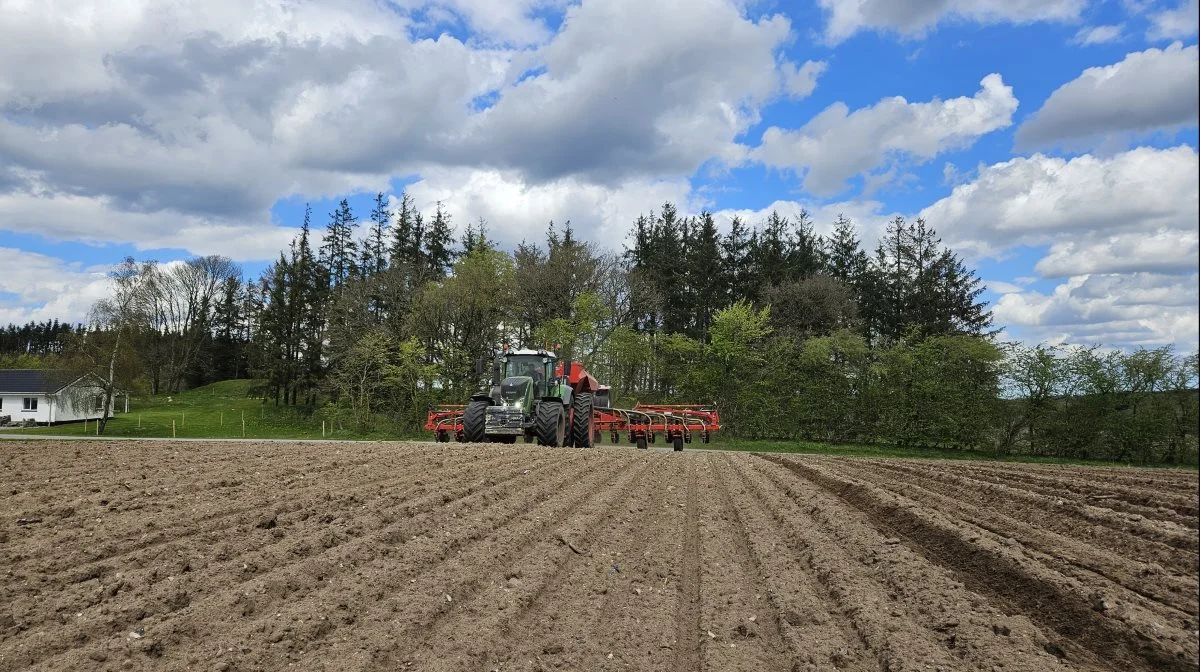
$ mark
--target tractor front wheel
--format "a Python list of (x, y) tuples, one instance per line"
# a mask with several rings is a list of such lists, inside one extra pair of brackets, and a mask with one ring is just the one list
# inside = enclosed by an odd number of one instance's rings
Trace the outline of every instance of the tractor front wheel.
[(575, 447), (589, 448), (593, 446), (593, 428), (594, 424), (593, 411), (593, 398), (591, 393), (577, 393), (573, 400), (571, 441)]
[(552, 446), (559, 446), (564, 443), (566, 424), (565, 408), (562, 404), (551, 401), (542, 401), (538, 406), (535, 424), (535, 431), (539, 445)]
[(463, 433), (466, 442), (475, 443), (487, 441), (486, 432), (486, 413), (490, 403), (485, 400), (472, 400), (467, 406), (463, 414)]

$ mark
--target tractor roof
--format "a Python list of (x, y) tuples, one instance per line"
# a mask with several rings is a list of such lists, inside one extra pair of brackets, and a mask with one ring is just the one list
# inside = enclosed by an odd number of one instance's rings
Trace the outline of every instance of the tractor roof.
[(516, 355), (534, 355), (556, 357), (555, 353), (542, 349), (516, 349), (505, 352), (505, 354), (509, 356)]

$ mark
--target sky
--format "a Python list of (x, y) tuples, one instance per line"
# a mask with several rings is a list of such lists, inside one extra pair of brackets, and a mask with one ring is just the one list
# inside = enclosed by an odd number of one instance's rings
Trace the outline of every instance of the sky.
[(292, 240), (308, 202), (320, 227), (342, 197), (365, 219), (375, 192), (408, 193), (425, 213), (442, 201), (458, 230), (483, 218), (491, 238), (509, 250), (522, 240), (542, 242), (548, 223), (570, 221), (580, 237), (619, 251), (634, 220), (670, 200), (686, 215), (710, 210), (724, 229), (734, 214), (756, 224), (773, 210), (791, 217), (804, 208), (825, 233), (839, 213), (850, 217), (871, 248), (889, 219), (921, 217), (978, 272), (1003, 339), (1132, 348), (1168, 345), (1195, 351), (1200, 330), (1200, 218), (1198, 0), (507, 0), (0, 0), (0, 324), (52, 319), (78, 322), (105, 292), (105, 271), (126, 256), (165, 262), (205, 254), (228, 255), (253, 278)]

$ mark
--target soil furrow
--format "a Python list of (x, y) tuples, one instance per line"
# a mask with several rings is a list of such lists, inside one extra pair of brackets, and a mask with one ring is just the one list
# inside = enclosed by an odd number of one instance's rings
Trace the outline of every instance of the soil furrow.
[[(114, 621), (158, 630), (156, 640), (138, 642), (141, 648), (170, 643), (205, 632), (204, 628), (223, 628), (224, 621), (207, 621), (212, 612), (234, 615), (243, 619), (256, 617), (286, 602), (290, 605), (327, 589), (334, 579), (354, 571), (357, 563), (382, 560), (397, 543), (404, 548), (421, 545), (405, 538), (413, 534), (432, 540), (441, 520), (429, 512), (464, 509), (474, 500), (511, 505), (507, 518), (495, 522), (502, 524), (522, 513), (529, 501), (521, 495), (551, 496), (556, 488), (578, 480), (587, 468), (561, 461), (551, 461), (548, 472), (565, 471), (534, 490), (506, 489), (507, 482), (528, 474), (529, 469), (515, 469), (512, 474), (490, 478), (491, 484), (480, 489), (459, 479), (451, 489), (430, 494), (415, 501), (398, 501), (389, 507), (394, 512), (386, 518), (384, 527), (368, 534), (363, 530), (350, 530), (345, 534), (326, 534), (319, 518), (306, 519), (312, 530), (275, 555), (269, 550), (279, 545), (270, 542), (262, 546), (249, 546), (217, 562), (211, 570), (237, 576), (233, 583), (240, 588), (232, 595), (213, 595), (198, 601), (168, 596), (165, 602), (179, 601), (178, 607), (159, 614), (129, 614), (114, 605), (115, 616), (97, 621), (97, 626)], [(0, 655), (33, 663), (87, 641), (95, 641), (94, 647), (112, 646), (111, 636), (121, 627), (109, 625), (81, 642), (77, 636), (44, 631), (23, 639), (21, 648), (9, 651), (0, 645)], [(442, 558), (476, 537), (426, 544), (426, 548)], [(258, 531), (270, 540), (281, 527)], [(486, 524), (482, 523), (473, 529), (476, 536)], [(71, 619), (65, 625), (76, 626)], [(0, 660), (0, 670), (6, 669)]]
[(762, 455), (763, 459), (782, 466), (833, 494), (868, 516), (876, 526), (902, 538), (912, 548), (932, 562), (952, 570), (972, 590), (1000, 601), (1010, 608), (1028, 616), (1040, 626), (1055, 633), (1060, 640), (1053, 644), (1061, 651), (1079, 647), (1094, 654), (1097, 660), (1109, 663), (1113, 669), (1194, 670), (1196, 664), (1181, 647), (1171, 647), (1162, 641), (1147, 641), (1092, 609), (1086, 598), (1043, 576), (1036, 575), (1008, 554), (989, 544), (973, 543), (951, 525), (901, 501), (889, 501), (863, 484), (838, 479), (810, 465), (791, 459)]
[[(546, 534), (531, 536), (528, 546), (501, 571), (498, 567), (487, 568), (489, 576), (476, 578), (480, 590), (459, 601), (430, 626), (417, 649), (410, 652), (396, 652), (394, 656), (419, 669), (520, 669), (541, 655), (563, 660), (580, 652), (569, 643), (572, 638), (589, 634), (575, 613), (558, 615), (554, 629), (543, 631), (531, 614), (539, 612), (546, 617), (554, 607), (586, 600), (593, 593), (600, 563), (596, 561), (599, 550), (620, 542), (621, 533), (627, 533), (630, 522), (620, 523), (610, 512), (626, 508), (631, 504), (646, 506), (652, 492), (650, 472), (662, 464), (639, 457), (625, 467), (616, 480), (607, 481), (597, 493), (576, 510), (545, 526)], [(504, 643), (514, 637), (535, 645), (517, 653)], [(564, 601), (556, 606), (546, 602), (552, 593)]]
[(1077, 499), (1130, 513), (1134, 513), (1148, 517), (1191, 522), (1194, 530), (1198, 512), (1196, 493), (1170, 491), (1150, 486), (1124, 486), (1103, 480), (1065, 479), (1060, 477), (992, 468), (974, 465), (956, 469), (977, 478), (983, 478), (1006, 484), (1019, 484), (1021, 488), (1049, 496)]
[[(709, 532), (706, 538), (712, 561), (704, 563), (702, 622), (713, 624), (715, 632), (720, 634), (705, 644), (703, 653), (706, 666), (711, 670), (792, 671), (805, 659), (801, 644), (784, 638), (781, 629), (784, 625), (784, 612), (780, 607), (782, 590), (756, 550), (754, 539), (722, 473), (730, 468), (727, 456), (709, 456), (705, 464), (705, 473), (713, 486), (702, 490), (709, 496), (702, 508), (706, 515), (701, 524)], [(793, 611), (791, 620), (798, 620)], [(786, 573), (786, 564), (780, 569)]]
[(697, 670), (741, 672), (986, 670), (992, 672), (1197, 670), (1200, 614), (1195, 505), (1196, 472), (819, 456), (759, 457), (746, 453), (603, 447), (586, 450), (533, 446), (394, 442), (47, 442), (0, 442), (0, 672), (251, 670), (494, 672)]
[(875, 474), (872, 469), (844, 462), (834, 466), (832, 472), (871, 482), (876, 486), (919, 502), (943, 513), (953, 511), (956, 517), (990, 533), (994, 542), (1021, 548), (1027, 557), (1051, 570), (1093, 587), (1088, 597), (1094, 609), (1121, 614), (1119, 618), (1148, 637), (1162, 624), (1171, 624), (1180, 629), (1185, 642), (1190, 624), (1197, 620), (1197, 597), (1185, 577), (1156, 576), (1147, 579), (1146, 565), (1132, 563), (1118, 555), (1094, 551), (1091, 547), (1061, 535), (1043, 531), (994, 511), (908, 483), (890, 481)]
[[(877, 486), (907, 496), (930, 501), (942, 511), (971, 512), (970, 521), (1007, 539), (1019, 533), (1019, 541), (1061, 561), (1098, 574), (1139, 594), (1194, 615), (1197, 610), (1197, 598), (1191, 578), (1196, 568), (1193, 555), (1157, 542), (1149, 542), (1134, 535), (1120, 535), (1107, 527), (1084, 525), (1070, 517), (1063, 519), (1055, 502), (1036, 510), (999, 495), (994, 495), (986, 488), (968, 487), (953, 481), (946, 483), (938, 476), (925, 477), (902, 470), (912, 481), (895, 479), (885, 464), (843, 462), (836, 465), (836, 470), (871, 482)], [(1178, 569), (1179, 575), (1170, 575), (1163, 567)]]
[[(298, 510), (310, 492), (329, 491), (331, 485), (306, 477), (307, 484), (299, 488), (286, 490), (286, 498), (277, 491), (266, 497), (245, 505), (192, 517), (191, 521), (164, 528), (153, 527), (148, 531), (144, 524), (137, 525), (135, 531), (122, 533), (116, 528), (121, 522), (103, 523), (94, 531), (97, 536), (102, 534), (107, 540), (83, 561), (92, 564), (116, 560), (133, 553), (164, 545), (184, 542), (195, 536), (215, 533), (246, 521), (230, 520), (247, 515), (253, 517), (270, 508), (280, 515)], [(380, 470), (377, 466), (372, 473), (388, 472), (384, 475), (364, 479), (342, 473), (343, 478), (349, 477), (356, 492), (391, 482), (402, 482), (412, 477), (397, 476), (388, 469)], [(465, 464), (478, 465), (482, 469), (490, 468), (492, 462), (502, 463), (513, 458), (502, 453), (473, 458), (466, 453), (452, 465), (439, 464), (439, 469), (452, 469)], [(46, 548), (10, 559), (12, 569), (39, 560), (55, 553), (58, 546), (68, 540), (51, 539)], [(65, 566), (53, 563), (37, 568), (40, 574), (53, 574), (65, 571)], [(78, 558), (67, 558), (62, 561), (76, 567)], [(192, 503), (192, 511), (202, 507), (204, 503)], [(285, 504), (276, 504), (281, 499), (287, 499)], [(457, 477), (452, 476), (446, 482), (453, 482)], [(418, 471), (407, 466), (407, 472)], [(264, 486), (270, 492), (270, 486)]]
[(676, 628), (676, 644), (673, 668), (676, 672), (693, 672), (701, 669), (700, 646), (700, 602), (701, 582), (700, 569), (702, 548), (700, 540), (696, 464), (694, 459), (688, 466), (684, 542), (678, 562), (682, 575), (678, 593), (678, 604), (675, 622)]

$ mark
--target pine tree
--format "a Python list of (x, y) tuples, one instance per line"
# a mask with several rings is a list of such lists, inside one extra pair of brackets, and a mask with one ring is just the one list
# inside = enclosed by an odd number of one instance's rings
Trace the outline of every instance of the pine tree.
[(787, 253), (787, 275), (789, 280), (799, 280), (815, 274), (821, 270), (824, 264), (823, 253), (823, 240), (815, 233), (811, 218), (807, 211), (802, 209), (793, 225), (793, 233)]
[(758, 283), (757, 273), (753, 263), (753, 251), (756, 241), (749, 229), (739, 217), (735, 216), (731, 219), (730, 231), (721, 242), (721, 250), (720, 271), (726, 291), (722, 304), (727, 306), (740, 301), (752, 302), (757, 296), (756, 288)]
[(436, 207), (434, 219), (430, 222), (429, 230), (424, 241), (424, 256), (426, 276), (429, 279), (441, 279), (445, 277), (454, 260), (455, 254), (451, 247), (451, 243), (453, 239), (450, 215), (444, 210), (442, 202), (438, 201)]
[(687, 255), (689, 284), (693, 290), (692, 302), (693, 314), (689, 336), (698, 340), (707, 340), (713, 317), (717, 310), (724, 308), (727, 291), (721, 269), (721, 260), (720, 237), (712, 213), (705, 211), (700, 214)]
[(329, 271), (333, 286), (339, 287), (348, 279), (358, 274), (357, 252), (358, 246), (354, 238), (354, 232), (358, 227), (358, 220), (354, 215), (346, 199), (340, 201), (338, 209), (331, 213), (321, 249), (322, 258)]
[(388, 266), (388, 241), (391, 216), (386, 197), (380, 191), (376, 196), (373, 209), (370, 216), (370, 229), (367, 237), (363, 244), (360, 264), (362, 277), (368, 277), (386, 270)]

